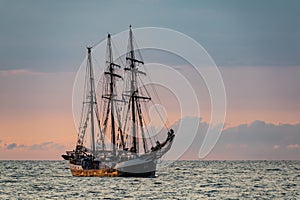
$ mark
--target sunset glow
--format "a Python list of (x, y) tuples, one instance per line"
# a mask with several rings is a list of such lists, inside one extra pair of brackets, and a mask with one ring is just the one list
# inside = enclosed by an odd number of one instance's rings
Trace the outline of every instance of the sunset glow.
[[(85, 57), (85, 46), (102, 40), (109, 30), (114, 34), (125, 30), (129, 23), (139, 27), (151, 26), (164, 27), (182, 32), (201, 44), (208, 52), (218, 67), (225, 86), (227, 102), (227, 109), (224, 130), (216, 146), (206, 159), (300, 159), (300, 58), (299, 27), (295, 25), (300, 13), (298, 8), (280, 10), (283, 14), (279, 17), (277, 8), (271, 9), (265, 4), (254, 12), (243, 5), (222, 6), (206, 4), (202, 6), (187, 5), (182, 2), (174, 5), (163, 3), (153, 5), (137, 3), (137, 16), (142, 16), (140, 20), (127, 17), (116, 17), (113, 13), (123, 13), (125, 2), (118, 2), (124, 6), (115, 6), (116, 2), (107, 3), (105, 7), (90, 2), (88, 7), (79, 3), (70, 4), (62, 2), (66, 9), (61, 9), (59, 3), (55, 2), (42, 3), (1, 1), (0, 6), (1, 45), (0, 64), (0, 160), (32, 160), (60, 160), (65, 150), (73, 149), (77, 139), (77, 129), (74, 124), (72, 105), (72, 93), (77, 71)], [(176, 95), (162, 91), (162, 100), (168, 115), (168, 126), (175, 127), (185, 120), (198, 120), (200, 124), (198, 135), (193, 144), (180, 159), (197, 159), (204, 135), (203, 131), (211, 122), (211, 98), (204, 80), (198, 77), (194, 78), (186, 61), (161, 58), (157, 56), (157, 63), (168, 60), (170, 67), (189, 77), (198, 97), (200, 114), (191, 104), (186, 115), (181, 115)], [(169, 12), (159, 12), (154, 17), (152, 12), (163, 7), (157, 5), (164, 5)], [(86, 8), (90, 9), (88, 17), (81, 11)], [(119, 23), (108, 23), (107, 18)], [(105, 60), (99, 60), (99, 65), (104, 64)], [(178, 13), (177, 19), (170, 13)], [(186, 132), (177, 134), (186, 134), (189, 138), (188, 128)], [(52, 9), (48, 9), (49, 4), (53, 5)], [(181, 9), (186, 5), (190, 9)]]

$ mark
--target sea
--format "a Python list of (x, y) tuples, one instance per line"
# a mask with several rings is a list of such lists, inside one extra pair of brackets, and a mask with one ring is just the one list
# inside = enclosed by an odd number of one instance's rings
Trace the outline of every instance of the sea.
[(67, 161), (0, 161), (0, 199), (300, 199), (300, 161), (177, 161), (163, 165), (157, 171), (155, 178), (88, 177), (72, 177)]

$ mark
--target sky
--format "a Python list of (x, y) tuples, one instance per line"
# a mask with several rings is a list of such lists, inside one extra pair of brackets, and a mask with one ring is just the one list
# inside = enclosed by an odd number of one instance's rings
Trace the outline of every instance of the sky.
[[(33, 1), (0, 0), (0, 159), (59, 159), (64, 150), (73, 149), (77, 134), (72, 115), (72, 91), (76, 73), (86, 54), (85, 47), (103, 40), (108, 32), (115, 34), (127, 29), (130, 23), (134, 27), (162, 27), (176, 30), (189, 36), (202, 45), (214, 60), (223, 78), (227, 99), (227, 112), (224, 131), (212, 152), (208, 155), (207, 159), (300, 159), (300, 28), (297, 23), (300, 16), (300, 0), (251, 0), (214, 0), (198, 1), (160, 0), (146, 1), (142, 0), (106, 1)], [(201, 125), (196, 138), (189, 150), (183, 155), (182, 159), (196, 159), (201, 145), (203, 131), (209, 122), (210, 107), (208, 106), (209, 96), (199, 82), (199, 93), (203, 94), (202, 115), (184, 116), (180, 120), (175, 116), (170, 116), (175, 127), (179, 121), (198, 120)]]

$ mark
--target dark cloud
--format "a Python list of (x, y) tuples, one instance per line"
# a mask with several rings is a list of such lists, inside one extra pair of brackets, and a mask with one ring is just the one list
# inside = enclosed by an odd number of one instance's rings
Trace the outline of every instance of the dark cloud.
[(267, 123), (263, 121), (255, 121), (250, 124), (242, 124), (236, 127), (229, 128), (223, 131), (222, 137), (222, 141), (226, 143), (242, 143), (255, 144), (274, 145), (278, 144), (282, 146), (293, 144), (296, 142), (300, 143), (300, 124), (277, 124)]
[[(41, 2), (32, 1), (22, 3), (14, 1), (7, 1), (0, 6), (1, 45), (0, 54), (0, 69), (17, 68), (32, 68), (36, 70), (50, 71), (55, 70), (76, 70), (75, 66), (80, 63), (85, 49), (78, 48), (97, 41), (105, 36), (107, 31), (117, 33), (127, 28), (129, 20), (136, 27), (152, 26), (172, 28), (191, 36), (201, 43), (211, 54), (218, 64), (222, 65), (237, 66), (259, 66), (266, 65), (271, 66), (278, 65), (283, 66), (300, 64), (299, 50), (299, 35), (300, 29), (297, 23), (300, 13), (300, 4), (298, 0), (282, 1), (278, 0), (268, 1), (254, 0), (250, 1), (244, 0), (231, 0), (225, 1), (220, 0), (216, 1), (195, 1), (187, 3), (183, 1), (160, 1), (154, 4), (150, 1), (141, 1), (130, 4), (126, 1), (112, 1), (106, 2), (104, 7), (102, 1), (77, 2), (77, 3), (45, 1)], [(121, 17), (113, 13), (120, 13), (134, 6), (135, 12)], [(95, 19), (104, 26), (94, 26), (94, 20), (89, 19)], [(116, 23), (110, 23), (108, 19), (112, 20)]]
[(45, 143), (35, 144), (34, 144), (30, 146), (29, 147), (30, 150), (44, 150), (53, 149), (62, 150), (66, 147), (64, 145), (53, 142), (43, 142)]
[(6, 149), (11, 150), (17, 148), (17, 144), (15, 143), (10, 143), (12, 144), (8, 144), (6, 147)]
[(27, 146), (23, 144), (21, 144), (17, 146), (19, 147), (17, 148), (26, 148)]
[[(222, 133), (217, 143), (214, 148), (206, 158), (207, 159), (251, 159), (275, 159), (279, 160), (284, 159), (300, 159), (300, 124), (274, 124), (258, 120), (250, 124), (242, 124), (238, 126), (225, 129)], [(188, 126), (181, 131), (176, 133), (175, 141), (179, 138), (183, 137), (186, 140), (193, 140), (192, 144), (181, 158), (184, 159), (198, 159), (200, 148), (207, 130), (208, 124), (202, 121), (198, 118), (184, 118), (184, 122), (183, 125), (187, 125), (196, 120), (200, 120), (200, 124), (195, 139), (191, 138), (192, 134), (188, 127)], [(181, 148), (180, 143), (173, 143), (179, 145), (171, 148)], [(173, 126), (177, 129), (178, 123)]]
[(62, 144), (57, 143), (53, 142), (43, 142), (45, 143), (35, 144), (28, 146), (23, 144), (19, 144), (13, 143), (6, 145), (5, 147), (7, 150), (20, 149), (38, 150), (51, 150), (49, 149), (64, 150), (65, 148), (66, 147)]
[(244, 124), (224, 130), (216, 147), (212, 153), (211, 153), (210, 157), (224, 157), (224, 159), (274, 159), (278, 160), (285, 159), (300, 159), (300, 150), (299, 146), (300, 142), (300, 124), (279, 124), (267, 123), (263, 121), (256, 121), (250, 124)]

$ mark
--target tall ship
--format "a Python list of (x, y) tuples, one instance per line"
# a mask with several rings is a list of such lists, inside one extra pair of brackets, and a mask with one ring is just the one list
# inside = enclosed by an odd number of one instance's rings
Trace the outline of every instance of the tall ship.
[[(107, 37), (106, 57), (104, 74), (98, 75), (102, 77), (100, 81), (101, 90), (100, 94), (96, 89), (94, 75), (92, 53), (93, 47), (87, 47), (87, 61), (85, 79), (84, 94), (80, 122), (78, 128), (78, 137), (75, 149), (71, 151), (67, 151), (62, 157), (69, 162), (71, 172), (73, 176), (91, 176), (102, 177), (106, 176), (115, 177), (155, 177), (156, 168), (159, 159), (168, 152), (172, 145), (175, 136), (174, 131), (165, 125), (164, 139), (160, 141), (154, 136), (150, 136), (145, 119), (145, 112), (147, 112), (148, 104), (153, 101), (148, 90), (143, 84), (141, 77), (147, 75), (143, 69), (144, 63), (141, 57), (139, 50), (135, 48), (132, 28), (130, 25), (129, 30), (128, 51), (125, 56), (118, 58), (123, 60), (124, 66), (116, 62), (113, 57), (112, 38), (109, 33)], [(123, 89), (118, 88), (118, 85), (122, 85)], [(121, 81), (123, 84), (116, 84)]]

